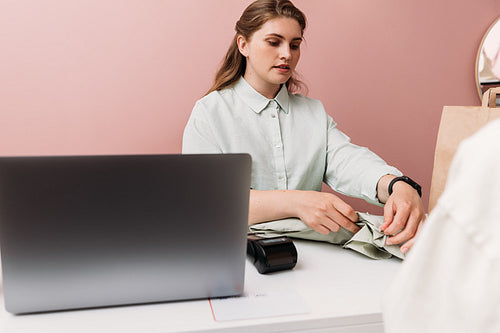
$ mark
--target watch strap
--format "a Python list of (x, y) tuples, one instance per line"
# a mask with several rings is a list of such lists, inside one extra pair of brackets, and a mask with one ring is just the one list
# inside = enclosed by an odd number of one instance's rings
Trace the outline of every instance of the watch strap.
[(407, 176), (399, 176), (401, 177), (397, 177), (392, 180), (389, 185), (388, 190), (389, 195), (391, 195), (393, 192), (393, 187), (396, 182), (401, 181), (402, 181), (408, 184), (414, 188), (416, 190), (420, 197), (422, 196), (421, 186), (417, 183)]

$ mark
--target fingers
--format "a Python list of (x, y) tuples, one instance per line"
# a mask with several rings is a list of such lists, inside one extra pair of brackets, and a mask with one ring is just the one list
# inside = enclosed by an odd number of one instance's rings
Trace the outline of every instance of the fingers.
[(424, 217), (420, 222), (418, 225), (416, 233), (417, 234), (401, 246), (400, 250), (402, 253), (406, 253), (407, 252), (411, 249), (414, 244), (418, 234), (419, 234), (425, 220), (426, 216), (424, 216)]
[[(385, 207), (384, 212), (384, 223), (381, 228), (381, 229), (386, 235), (393, 236), (387, 239), (386, 244), (390, 245), (393, 244), (399, 244), (413, 239), (424, 216), (423, 211), (423, 207), (420, 205), (413, 205), (410, 203), (388, 201), (389, 207)], [(406, 250), (412, 247), (413, 242), (404, 245)]]
[(306, 209), (309, 213), (304, 214), (301, 218), (309, 227), (318, 232), (323, 234), (327, 234), (331, 231), (338, 232), (341, 227), (354, 233), (356, 233), (360, 228), (354, 223), (358, 221), (357, 214), (352, 207), (336, 196), (329, 193), (309, 192), (313, 203), (309, 208), (313, 210)]
[(330, 211), (326, 213), (318, 211), (313, 220), (309, 221), (308, 225), (314, 230), (320, 233), (324, 234), (328, 234), (330, 231), (337, 232), (339, 231), (341, 226), (350, 231), (354, 233), (358, 231), (359, 227), (349, 219), (342, 214), (337, 211)]
[(354, 223), (358, 221), (358, 215), (352, 207), (336, 196), (332, 196), (331, 199), (332, 204), (332, 208), (327, 212), (327, 216), (333, 221), (337, 224), (345, 229), (355, 233), (361, 229)]
[[(389, 245), (392, 244), (399, 244), (408, 240), (414, 237), (416, 233), (419, 222), (421, 217), (419, 216), (412, 215), (408, 217), (403, 217), (396, 215), (394, 222), (391, 226), (397, 225), (398, 226), (403, 226), (398, 230), (402, 230), (394, 236), (387, 239), (386, 243)], [(388, 227), (385, 231), (390, 232)], [(405, 227), (405, 221), (407, 222)], [(388, 234), (391, 235), (391, 233)]]
[(416, 237), (415, 235), (414, 237), (409, 240), (403, 245), (401, 246), (400, 251), (403, 253), (405, 253), (409, 251), (414, 244)]
[[(424, 215), (423, 205), (420, 197), (416, 191), (406, 184), (400, 182), (399, 186), (388, 199), (384, 208), (384, 222), (381, 227), (381, 230), (387, 235), (393, 237), (389, 237), (386, 242), (388, 244), (399, 244), (413, 239), (422, 220)], [(406, 250), (407, 250), (414, 244), (411, 242), (404, 245)]]
[(349, 205), (337, 197), (334, 197), (334, 208), (351, 222), (357, 222), (359, 219), (358, 215), (354, 209)]
[[(339, 211), (338, 210), (334, 210), (330, 212), (329, 213), (328, 217), (335, 223), (343, 228), (352, 232), (355, 233), (361, 229), (356, 225), (352, 219), (347, 217)], [(357, 220), (357, 213), (356, 215), (356, 222)]]
[[(332, 231), (337, 232), (331, 229), (333, 228), (329, 227), (328, 227), (323, 224), (317, 223), (319, 224), (314, 223), (310, 223), (312, 224), (309, 224), (309, 227), (319, 233), (322, 234), (326, 235), (330, 233), (330, 231)], [(341, 229), (340, 228), (337, 224), (337, 229)]]
[(385, 231), (388, 226), (393, 222), (394, 214), (395, 212), (392, 203), (392, 201), (389, 202), (388, 201), (384, 207), (384, 221), (380, 228), (381, 231)]
[[(396, 203), (390, 200), (389, 215), (387, 221), (391, 220), (387, 227), (383, 229), (386, 235), (394, 235), (402, 230), (406, 226), (412, 212), (412, 208), (410, 204), (406, 203), (402, 203), (400, 202)], [(386, 220), (385, 215), (384, 217), (384, 221)], [(384, 210), (384, 216), (386, 211)]]

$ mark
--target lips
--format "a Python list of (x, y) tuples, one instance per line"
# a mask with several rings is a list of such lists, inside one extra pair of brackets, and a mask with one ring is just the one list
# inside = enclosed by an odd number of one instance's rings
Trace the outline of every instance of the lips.
[(274, 68), (285, 69), (289, 70), (290, 68), (290, 66), (288, 65), (283, 64), (283, 65), (274, 66)]
[(282, 65), (273, 66), (273, 68), (277, 69), (278, 72), (287, 74), (288, 73), (290, 72), (290, 66), (285, 64), (280, 64)]

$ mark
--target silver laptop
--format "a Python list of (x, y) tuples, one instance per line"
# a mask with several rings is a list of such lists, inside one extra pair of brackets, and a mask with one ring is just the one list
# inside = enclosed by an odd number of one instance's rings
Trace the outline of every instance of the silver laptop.
[(14, 314), (60, 310), (238, 295), (243, 292), (251, 164), (250, 156), (246, 154), (213, 154), (205, 155), (59, 156), (31, 157), (0, 157), (0, 242), (3, 272), (3, 286), (6, 310)]

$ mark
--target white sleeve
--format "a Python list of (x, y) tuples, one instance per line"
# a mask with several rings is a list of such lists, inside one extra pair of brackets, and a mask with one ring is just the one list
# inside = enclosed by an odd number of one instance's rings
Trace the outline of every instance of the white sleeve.
[(383, 309), (386, 333), (407, 332), (500, 332), (500, 211), (499, 207), (500, 195), (500, 125), (498, 121), (488, 132), (480, 132), (460, 145), (450, 169), (445, 191), (425, 223), (406, 259), (384, 298)]

